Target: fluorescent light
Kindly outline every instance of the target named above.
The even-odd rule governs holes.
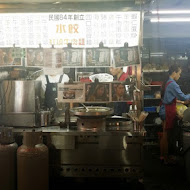
[[[162,52],[153,52],[150,54],[162,54],[162,55],[166,53]]]
[[[163,52],[154,52],[150,53],[150,56],[153,57],[160,57],[164,56],[165,53]]]
[[[58,0],[57,2],[51,3],[54,4],[60,4],[60,2]]]
[[[190,10],[154,10],[156,11],[151,11],[152,14],[190,14]]]
[[[153,55],[149,55],[152,57],[162,57],[164,56],[160,54],[156,55],[157,54]]]
[[[151,18],[150,21],[153,22],[190,22],[190,18]]]

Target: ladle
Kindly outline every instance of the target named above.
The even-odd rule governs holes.
[[[87,106],[82,103],[80,103],[86,110],[86,112],[89,112],[89,110]]]

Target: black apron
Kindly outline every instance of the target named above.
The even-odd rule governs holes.
[[[45,75],[47,83],[46,86],[45,97],[45,101],[44,103],[46,108],[54,108],[55,111],[57,107],[56,105],[55,98],[57,98],[57,83],[50,83],[49,80],[48,75]],[[64,75],[61,75],[59,81],[59,83],[61,83],[63,76]]]

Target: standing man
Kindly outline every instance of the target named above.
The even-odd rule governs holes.
[[[45,107],[51,109],[52,107],[55,111],[57,108],[55,99],[57,98],[57,83],[62,83],[69,82],[69,76],[63,73],[62,75],[43,75],[39,76],[36,80],[38,80],[42,81],[42,87],[44,100],[44,105]]]

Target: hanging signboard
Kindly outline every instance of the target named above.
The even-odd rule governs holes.
[[[93,48],[89,49],[90,48],[86,49],[86,66],[89,67],[87,66],[100,67],[106,67],[110,66],[110,50],[107,48]]]
[[[66,47],[68,43],[71,43],[73,47],[90,48],[94,47],[98,47],[100,42],[104,42],[103,43],[105,47],[122,47],[126,41],[130,46],[137,46],[139,42],[140,26],[140,11],[133,11],[129,12],[87,12],[53,13],[0,13],[0,47],[12,47],[14,43],[16,47],[27,47],[34,48],[39,47],[39,43],[43,47],[49,48],[53,45],[57,48],[62,47],[60,48]]]
[[[43,67],[44,65],[44,50],[41,48],[28,48],[26,51],[26,65],[28,66]]]
[[[44,66],[48,68],[62,68],[62,64],[63,58],[62,59],[63,51],[61,48],[55,48],[57,49],[51,48],[44,48]]]
[[[66,67],[68,66],[70,68],[74,67],[74,68],[83,66],[83,49],[69,48],[64,48],[63,53],[63,66]]]
[[[115,67],[122,67],[132,65],[139,64],[139,57],[138,50],[138,46],[133,46],[135,47],[120,48],[116,48],[112,51],[114,51],[114,63]]]
[[[82,83],[69,84],[67,83],[68,84],[64,83],[66,84],[59,83],[58,86],[58,102],[69,102],[67,103],[76,102],[84,102],[85,95],[84,94],[84,84]]]
[[[21,48],[0,48],[0,66],[21,66],[23,65],[22,60],[23,56],[24,58],[25,50]]]

